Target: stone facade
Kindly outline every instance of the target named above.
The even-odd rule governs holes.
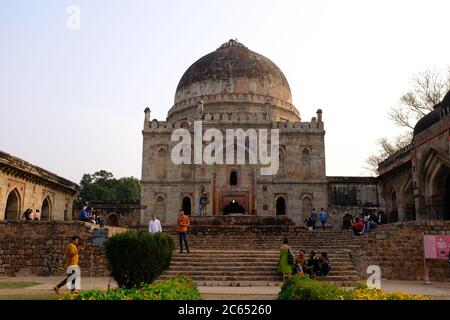
[[[78,185],[52,173],[6,153],[0,151],[0,220],[14,220],[21,219],[24,212],[27,208],[40,211],[42,220],[71,220],[72,212],[73,202],[78,191]]]
[[[327,207],[327,182],[325,172],[324,124],[322,120],[322,111],[318,110],[316,116],[309,122],[302,122],[297,109],[292,105],[289,86],[281,71],[269,60],[249,50],[235,41],[230,41],[217,50],[201,59],[188,69],[178,85],[174,106],[170,109],[166,121],[151,120],[150,109],[146,109],[143,133],[143,147],[141,193],[141,223],[146,225],[151,213],[156,213],[163,223],[173,224],[181,207],[189,214],[198,214],[201,189],[205,189],[210,199],[206,215],[221,215],[228,212],[231,204],[237,202],[242,213],[261,216],[288,215],[297,223],[302,223],[313,207]],[[171,158],[172,150],[179,141],[171,141],[171,136],[175,129],[183,128],[193,136],[196,121],[202,121],[202,133],[211,128],[217,129],[226,138],[226,129],[267,129],[269,137],[272,129],[279,129],[279,169],[276,175],[261,175],[261,164],[249,164],[249,149],[247,144],[244,151],[246,158],[245,164],[216,164],[212,165],[198,164],[174,164]],[[230,64],[232,72],[223,66],[224,61]],[[203,141],[202,148],[210,144]],[[225,153],[233,145],[223,149]]]
[[[420,120],[416,126],[412,143],[384,161],[379,165],[381,193],[384,201],[384,208],[390,222],[411,220],[436,219],[450,220],[450,115],[450,91],[441,103],[436,106],[434,110]]]

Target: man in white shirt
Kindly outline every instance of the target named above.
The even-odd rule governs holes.
[[[151,215],[151,219],[149,222],[149,232],[152,233],[162,232],[162,229],[160,221],[157,219],[156,218],[155,214],[153,214]]]

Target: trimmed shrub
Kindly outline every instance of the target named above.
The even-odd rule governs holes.
[[[106,291],[94,290],[83,291],[77,294],[70,293],[61,298],[64,300],[200,300],[200,295],[196,284],[192,279],[182,276],[179,276],[153,284],[145,284],[142,288],[138,289],[135,288],[131,289],[118,288]]]
[[[360,285],[352,290],[347,290],[327,282],[313,280],[303,274],[302,276],[294,276],[287,280],[281,289],[278,298],[280,300],[426,300],[430,299],[429,297],[420,295],[413,295],[400,292],[386,293],[381,290],[375,289],[370,289],[364,285]]]
[[[128,288],[139,288],[146,284],[152,283],[163,271],[169,267],[175,245],[171,236],[164,233],[157,233],[153,234],[148,232],[132,231],[117,234],[108,239],[105,243],[106,257],[109,263],[108,265],[112,276],[116,281],[119,287]]]
[[[310,279],[308,276],[304,275],[297,276],[297,274],[286,281],[280,291],[278,299],[281,300],[344,300],[348,294],[345,290],[327,282],[321,282]]]

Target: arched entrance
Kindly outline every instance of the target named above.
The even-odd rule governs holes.
[[[352,215],[351,215],[347,213],[343,217],[343,222],[342,227],[345,231],[345,229],[350,229],[352,225],[352,219],[353,221]]]
[[[107,220],[107,225],[112,226],[118,227],[119,225],[119,220],[116,214],[110,214]]]
[[[50,199],[47,197],[46,197],[43,202],[41,209],[41,220],[46,221],[50,220],[51,216],[51,206]]]
[[[444,211],[443,218],[446,220],[450,220],[450,175],[449,175],[446,180],[445,184],[444,203]]]
[[[305,197],[303,200],[302,215],[303,221],[309,218],[313,207],[311,198],[309,197]]]
[[[394,190],[392,190],[390,198],[391,209],[388,218],[388,222],[390,223],[397,222],[399,221],[398,214],[398,210],[396,194]]]
[[[282,197],[278,197],[276,201],[276,214],[279,215],[285,215],[286,213],[286,206],[285,199]]]
[[[240,214],[245,214],[245,208],[239,204],[239,202],[235,200],[233,200],[224,208],[223,213],[224,215],[231,214],[239,213]]]
[[[237,186],[238,184],[238,177],[236,171],[232,171],[230,174],[230,185],[233,186]]]
[[[191,199],[188,197],[184,197],[182,200],[182,208],[185,214],[187,215],[191,215],[191,209],[192,211],[191,203]]]
[[[408,221],[411,220],[415,220],[415,207],[413,195],[412,180],[410,180],[407,185],[404,192],[404,220]]]
[[[5,219],[8,220],[18,220],[20,215],[21,209],[20,205],[21,203],[20,199],[20,195],[17,189],[13,189],[9,194],[7,200],[6,208],[5,213]]]

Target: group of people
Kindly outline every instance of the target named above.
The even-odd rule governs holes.
[[[85,206],[82,210],[80,214],[79,220],[81,221],[88,222],[99,225],[102,229],[104,227],[104,223],[102,219],[102,215],[100,210],[96,210],[96,211],[90,206]]]
[[[354,223],[351,228],[354,233],[355,236],[358,236],[375,228],[380,224],[380,222],[377,216],[367,212],[368,213],[364,213],[362,218],[356,217]]]
[[[24,212],[23,217],[23,219],[28,221],[33,220],[39,220],[41,219],[41,215],[40,210],[36,209],[33,213],[33,210],[29,208]]]
[[[322,252],[318,258],[315,251],[311,251],[307,258],[305,250],[300,250],[299,254],[295,255],[290,247],[289,247],[287,238],[285,238],[280,248],[280,254],[278,266],[278,270],[283,276],[284,282],[290,275],[297,275],[306,274],[313,279],[317,276],[327,276],[331,269],[331,265],[328,258],[328,254],[326,252]]]
[[[322,228],[325,229],[325,225],[328,219],[328,214],[322,207],[318,215],[315,208],[313,208],[308,219],[305,219],[305,222],[309,230],[315,230],[317,221],[318,221],[322,224]]]

